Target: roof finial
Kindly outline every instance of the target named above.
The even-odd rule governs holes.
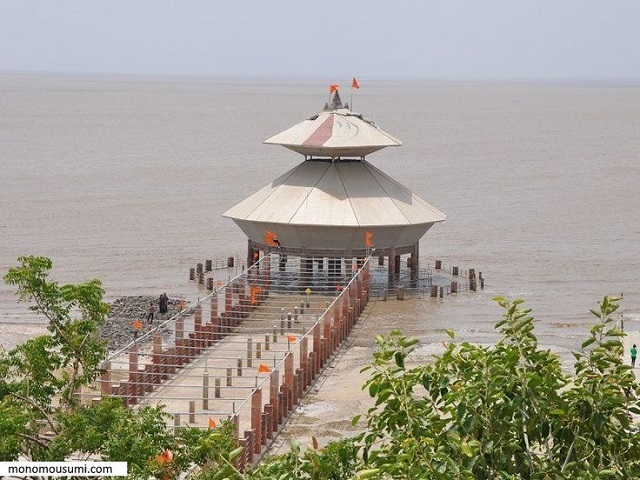
[[[343,107],[340,95],[339,96],[339,91],[336,89],[333,93],[333,97],[331,101],[331,108],[334,109],[338,109],[343,108]]]

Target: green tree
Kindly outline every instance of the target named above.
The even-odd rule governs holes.
[[[363,460],[375,478],[521,478],[525,479],[568,478],[640,478],[640,435],[634,427],[631,414],[640,413],[638,402],[639,389],[632,370],[622,362],[623,348],[620,339],[624,334],[616,327],[612,315],[618,307],[617,300],[606,296],[592,313],[599,319],[576,357],[575,375],[564,375],[557,355],[538,346],[530,310],[522,308],[522,300],[496,299],[506,312],[497,326],[503,336],[495,346],[486,347],[465,343],[458,345],[451,342],[432,364],[407,367],[417,342],[406,338],[398,331],[377,338],[378,347],[372,365],[364,369],[373,372],[365,387],[376,401],[366,416],[366,431],[361,435]]]
[[[291,480],[296,479],[341,480],[364,478],[389,479],[563,479],[640,478],[640,436],[631,416],[639,414],[639,388],[632,369],[623,363],[622,333],[615,325],[613,315],[618,307],[618,299],[605,297],[592,313],[598,318],[579,352],[575,353],[574,374],[563,372],[558,356],[539,346],[534,331],[534,319],[520,300],[495,299],[504,309],[503,318],[495,325],[502,336],[494,346],[481,346],[468,343],[456,344],[454,332],[448,332],[452,340],[430,364],[417,364],[411,355],[419,341],[405,337],[398,331],[376,337],[377,346],[372,364],[364,369],[372,374],[364,386],[376,403],[365,415],[364,432],[354,438],[332,443],[320,450],[310,448],[302,452],[294,441],[290,452],[265,461],[249,472],[228,478],[252,480],[269,479]],[[197,478],[225,478],[209,473]],[[354,419],[354,425],[361,421],[359,416]]]
[[[283,480],[336,480],[353,478],[361,464],[357,454],[358,446],[353,439],[344,439],[339,441],[332,442],[322,449],[318,449],[317,446],[301,451],[299,444],[292,440],[290,451],[280,456],[266,460],[244,476],[248,480],[274,479]]]
[[[170,434],[167,428],[167,414],[162,407],[142,407],[134,410],[125,407],[119,399],[109,398],[87,405],[81,403],[78,394],[81,388],[91,384],[101,373],[100,366],[107,353],[105,343],[97,334],[97,327],[105,321],[108,314],[108,305],[103,302],[104,291],[99,281],[93,280],[77,285],[61,285],[48,279],[53,264],[47,257],[19,257],[20,265],[9,270],[5,277],[6,283],[16,286],[20,301],[29,303],[31,310],[47,319],[49,334],[36,337],[9,351],[0,354],[0,461],[27,459],[39,461],[63,461],[69,459],[98,459],[106,461],[127,461],[130,478],[176,478],[196,465],[230,476],[238,473],[233,467],[233,462],[238,453],[231,423],[225,422],[220,428],[209,431],[183,428],[179,435]]]

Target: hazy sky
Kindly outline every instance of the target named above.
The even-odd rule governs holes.
[[[336,77],[458,79],[640,79],[640,0],[424,0],[412,1],[347,0],[339,1],[275,0],[0,0],[0,71],[94,72],[195,75],[313,77]]]

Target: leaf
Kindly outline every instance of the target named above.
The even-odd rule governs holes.
[[[230,452],[229,455],[229,459],[232,461],[242,454],[243,450],[244,452],[244,447],[238,447]]]
[[[455,333],[454,331],[450,329],[447,329],[445,330],[447,334],[451,339],[455,339]]]
[[[396,352],[394,355],[395,362],[398,367],[403,368],[404,368],[405,364],[404,363],[404,354],[401,352]]]
[[[378,392],[379,388],[379,385],[376,383],[371,383],[369,387],[369,394],[371,397],[375,397]]]
[[[595,428],[599,431],[605,426],[606,421],[605,417],[599,412],[597,412],[593,415],[592,420]]]
[[[361,414],[360,414],[353,417],[351,423],[354,428],[359,423],[362,416]]]
[[[465,442],[460,445],[460,446],[462,453],[466,455],[468,457],[472,457],[473,455],[472,449],[471,449],[470,445],[466,442]]]
[[[369,469],[360,471],[356,473],[356,478],[361,479],[371,478],[372,477],[376,475],[380,472],[380,468],[376,468],[374,469]]]

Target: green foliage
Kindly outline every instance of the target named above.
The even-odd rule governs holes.
[[[156,478],[168,479],[175,478],[197,465],[227,474],[239,473],[233,468],[233,460],[239,453],[236,448],[232,425],[226,422],[220,428],[208,431],[184,428],[177,437],[169,433],[166,414],[162,407],[141,407],[135,410],[125,407],[119,399],[105,398],[89,405],[82,405],[77,395],[79,389],[92,383],[101,373],[100,366],[106,355],[105,343],[96,335],[96,328],[105,321],[109,306],[101,300],[104,293],[99,281],[94,280],[78,285],[60,285],[47,279],[53,263],[45,257],[21,257],[19,266],[9,270],[5,278],[6,282],[17,287],[19,300],[30,303],[31,310],[47,318],[50,334],[36,337],[7,352],[0,352],[0,461],[14,461],[20,458],[39,461],[62,461],[70,458],[128,462],[129,477],[141,479]]]
[[[246,474],[245,478],[255,480],[265,479],[282,480],[336,480],[353,478],[357,471],[357,467],[359,463],[357,454],[358,448],[353,439],[345,439],[331,443],[323,449],[311,448],[301,451],[299,444],[293,441],[289,452],[266,461],[250,472]]]
[[[106,353],[106,344],[96,333],[96,328],[106,320],[109,307],[102,300],[104,292],[98,279],[77,285],[61,285],[48,279],[52,264],[51,260],[45,257],[28,256],[19,258],[20,265],[10,269],[4,278],[7,284],[16,286],[19,301],[30,303],[29,309],[47,318],[50,335],[37,337],[11,351],[5,361],[5,378],[9,377],[12,381],[12,391],[32,400],[41,408],[48,408],[53,397],[57,396],[59,403],[68,408],[78,401],[76,394],[81,387],[90,383],[100,375],[100,364]],[[2,390],[9,388],[5,383]]]
[[[189,454],[191,463],[200,467],[193,478],[204,480],[212,480],[225,479],[234,480],[246,478],[235,468],[235,462],[243,451],[243,447],[238,447],[234,432],[235,426],[231,421],[224,421],[219,427],[211,430],[202,437],[200,432],[185,429],[181,434],[188,436],[198,435],[200,438],[185,443],[185,445],[196,445],[191,450],[184,452]]]
[[[465,343],[458,345],[452,343],[430,364],[405,367],[415,344],[397,331],[377,338],[378,347],[372,365],[363,369],[373,371],[365,386],[376,402],[367,414],[367,429],[360,437],[366,466],[378,469],[375,478],[636,478],[640,475],[640,436],[633,427],[630,413],[638,413],[638,387],[633,372],[622,361],[623,348],[620,339],[624,334],[616,327],[612,315],[618,307],[616,299],[605,297],[594,314],[598,319],[576,360],[574,377],[563,374],[557,356],[538,346],[530,310],[522,308],[522,300],[495,299],[506,311],[497,326],[503,337],[494,347],[489,348]]]

